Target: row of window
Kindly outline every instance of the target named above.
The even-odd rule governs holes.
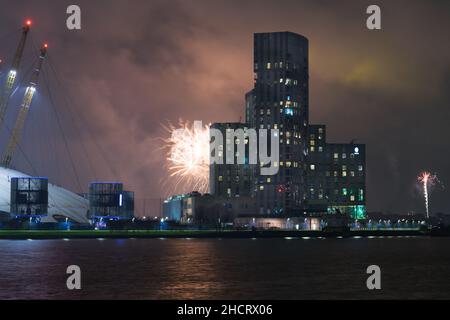
[[[340,195],[344,197],[348,197],[349,200],[353,202],[354,200],[355,202],[357,198],[359,202],[360,201],[364,201],[364,189],[357,189],[358,191],[357,192],[353,189],[342,188],[341,190],[337,189],[333,190],[335,196],[339,196]],[[324,198],[324,193],[323,189],[319,189],[317,195],[320,200]],[[315,190],[314,188],[310,188],[310,195],[313,199],[315,196]]]
[[[268,62],[264,64],[263,65],[266,70],[277,69],[284,69],[289,70],[290,68],[297,69],[298,67],[298,65],[294,63],[290,63],[288,62],[284,63],[283,61],[278,61],[280,62]],[[258,70],[259,66],[258,63],[255,63],[254,65],[254,69],[257,70]]]

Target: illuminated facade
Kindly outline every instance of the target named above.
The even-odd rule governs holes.
[[[247,203],[254,216],[269,216],[288,217],[342,213],[354,219],[362,219],[366,218],[365,157],[365,145],[351,142],[347,144],[327,143],[325,125],[309,125],[308,85],[308,40],[303,36],[289,32],[276,32],[254,34],[254,88],[245,95],[245,111],[246,123],[220,123],[212,125],[212,128],[220,129],[224,136],[227,129],[278,129],[280,146],[279,161],[275,164],[279,169],[278,174],[270,176],[261,174],[260,167],[265,165],[258,160],[258,165],[210,165],[210,189],[213,196],[225,198],[248,197],[240,200]],[[219,151],[225,156],[226,150],[243,142],[228,139]]]
[[[101,219],[124,220],[131,220],[134,215],[134,193],[129,191],[123,191],[123,183],[99,182],[94,182],[90,184],[89,193],[89,218],[94,220]]]
[[[11,208],[10,212],[13,217],[24,217],[28,218],[48,216],[48,178],[30,177],[13,177],[11,180]]]
[[[299,214],[301,209],[305,207],[305,173],[304,168],[307,145],[305,139],[308,123],[308,40],[303,36],[289,32],[277,32],[273,33],[255,33],[254,38],[254,88],[246,96],[246,120],[250,127],[258,129],[279,129],[280,149],[279,163],[274,164],[280,168],[278,174],[273,176],[261,175],[257,166],[255,174],[255,195],[259,214]]]
[[[219,130],[222,134],[223,140],[215,151],[223,160],[223,164],[214,163],[210,165],[210,193],[215,196],[227,198],[249,196],[252,190],[253,174],[253,166],[248,163],[248,138],[244,134],[243,138],[236,134],[237,130],[242,130],[243,133],[248,127],[242,123],[213,123],[210,128]],[[245,158],[245,164],[238,164],[239,147],[244,146]],[[227,164],[227,153],[234,155],[232,163]]]
[[[310,125],[308,131],[308,148],[307,181],[308,188],[307,193],[307,198],[308,206],[311,210],[326,211],[329,213],[341,213],[346,214],[354,219],[363,219],[366,217],[365,200],[366,191],[365,186],[365,145],[351,142],[347,144],[326,143],[326,129],[325,125]]]

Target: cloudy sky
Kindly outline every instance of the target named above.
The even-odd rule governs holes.
[[[179,119],[209,122],[238,121],[243,114],[244,95],[252,86],[253,32],[292,31],[306,36],[310,42],[310,122],[327,124],[329,142],[348,142],[353,139],[367,144],[367,197],[369,210],[394,212],[423,211],[423,204],[415,178],[422,169],[436,172],[443,183],[450,183],[450,124],[450,45],[448,35],[450,28],[450,3],[446,1],[258,1],[254,0],[112,1],[0,0],[0,57],[10,57],[18,41],[20,25],[25,17],[33,17],[34,23],[23,67],[32,62],[32,41],[37,45],[48,40],[50,62],[28,119],[21,149],[14,162],[17,169],[45,176],[77,192],[87,191],[87,182],[94,180],[121,180],[141,199],[148,198],[148,203],[137,202],[138,210],[148,212],[168,190],[161,182],[166,173],[160,138],[168,135],[160,124],[177,123]],[[369,31],[365,26],[367,5],[377,3],[382,9],[382,31]],[[77,3],[82,9],[82,30],[69,32],[65,25],[67,7]],[[438,186],[432,193],[431,210],[450,212],[449,190]],[[3,128],[1,142],[2,149],[8,132]],[[10,127],[14,118],[14,107],[8,117]],[[13,98],[12,105],[21,101],[18,93]],[[51,95],[55,108],[51,107]]]

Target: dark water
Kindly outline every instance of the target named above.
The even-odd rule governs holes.
[[[102,299],[309,299],[340,298],[344,299],[439,298],[450,298],[450,238],[391,238],[349,239],[171,239],[85,240],[54,240],[12,241],[0,240],[0,299],[87,299],[91,298]],[[80,266],[82,271],[82,291],[69,291],[66,287],[66,267],[74,264]],[[369,291],[366,287],[366,267],[372,264],[381,266],[381,290]]]

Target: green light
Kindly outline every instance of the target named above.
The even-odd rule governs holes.
[[[365,205],[356,205],[352,206],[329,206],[326,211],[330,214],[334,214],[338,209],[340,213],[348,215],[351,219],[356,219],[361,220],[366,219],[366,209]]]

